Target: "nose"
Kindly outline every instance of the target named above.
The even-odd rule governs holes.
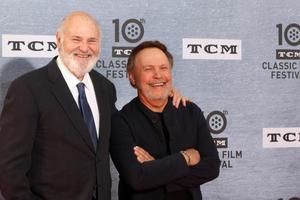
[[[153,73],[155,79],[156,78],[161,78],[162,77],[161,72],[161,70],[159,69],[154,69],[154,75]]]
[[[84,52],[88,52],[88,46],[87,42],[83,41],[80,43],[79,49],[80,47],[80,51]]]

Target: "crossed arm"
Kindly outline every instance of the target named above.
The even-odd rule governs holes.
[[[192,148],[190,148],[180,152],[183,155],[188,166],[193,166],[199,163],[201,158],[199,153],[196,149]],[[143,164],[145,162],[152,161],[156,159],[152,156],[145,150],[141,147],[137,146],[135,146],[133,150],[136,157],[139,163]]]
[[[183,155],[179,152],[163,158],[150,161],[142,164],[138,162],[133,152],[133,149],[136,145],[135,140],[132,134],[130,126],[126,118],[119,114],[113,116],[112,123],[111,141],[110,148],[111,157],[119,173],[122,180],[134,190],[144,190],[153,188],[168,184],[168,183],[177,179],[183,177],[188,174],[189,168]]]
[[[207,129],[206,124],[202,123],[198,128],[199,134],[199,140],[201,144],[199,148],[189,149],[180,152],[176,152],[170,155],[157,159],[152,156],[144,149],[136,145],[133,129],[128,121],[128,119],[120,114],[113,117],[112,124],[111,144],[110,149],[112,158],[122,180],[127,183],[130,187],[136,190],[143,190],[165,185],[166,185],[168,191],[180,190],[190,188],[194,188],[217,177],[219,173],[219,165],[220,163],[215,146]]]

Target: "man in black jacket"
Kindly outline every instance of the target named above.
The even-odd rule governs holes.
[[[23,75],[12,82],[7,94],[0,120],[0,189],[5,199],[24,200],[42,199],[53,200],[89,200],[94,199],[111,200],[111,182],[109,152],[110,123],[111,115],[115,111],[116,93],[114,85],[102,75],[92,69],[98,58],[100,51],[100,29],[95,19],[87,13],[81,12],[73,12],[64,18],[57,32],[57,43],[59,56],[52,59],[50,63],[43,67]],[[92,112],[89,123],[93,126],[94,139],[83,115],[79,100],[79,92],[76,87],[78,83],[84,84],[87,101]]]
[[[148,41],[141,44],[133,50],[128,60],[127,69],[131,85],[137,89],[138,96],[129,103],[123,107],[121,111],[114,114],[112,118],[112,124],[111,143],[110,150],[113,161],[120,175],[119,190],[119,200],[126,200],[198,200],[202,199],[200,189],[200,185],[216,178],[219,174],[220,161],[216,147],[209,132],[205,119],[199,107],[193,103],[188,103],[185,107],[181,106],[177,109],[172,105],[168,95],[172,87],[172,77],[171,72],[173,64],[173,60],[172,56],[164,45],[157,41]]]

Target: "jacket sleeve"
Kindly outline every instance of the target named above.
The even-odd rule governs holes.
[[[197,150],[199,151],[201,159],[197,165],[191,167],[188,174],[182,178],[180,178],[167,185],[167,190],[170,191],[180,190],[190,188],[199,187],[200,185],[212,180],[218,177],[220,165],[220,161],[217,150],[210,133],[205,119],[200,108],[193,104],[193,116],[197,121],[197,139],[198,137],[197,145]]]
[[[122,180],[134,190],[143,190],[153,188],[164,185],[179,178],[183,177],[187,175],[189,171],[189,169],[184,158],[180,153],[176,153],[166,157],[152,161],[147,162],[140,164],[137,160],[132,147],[136,146],[132,132],[132,129],[124,116],[122,116],[119,112],[112,117],[112,126],[111,141],[110,150],[111,156],[116,168],[118,171]]]
[[[18,79],[12,83],[8,91],[4,104],[0,119],[0,189],[5,199],[20,199],[25,200],[34,199],[30,189],[29,182],[26,176],[31,166],[31,152],[35,135],[38,118],[38,112],[32,95],[22,80]]]

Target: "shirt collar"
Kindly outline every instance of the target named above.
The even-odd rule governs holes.
[[[140,101],[139,97],[136,97],[134,100],[137,105],[138,108],[149,118],[150,118],[151,121],[156,120],[158,116],[157,113],[156,113],[151,110]],[[173,109],[172,99],[170,98],[168,98],[168,102],[165,107],[163,111],[162,112],[163,115]]]

